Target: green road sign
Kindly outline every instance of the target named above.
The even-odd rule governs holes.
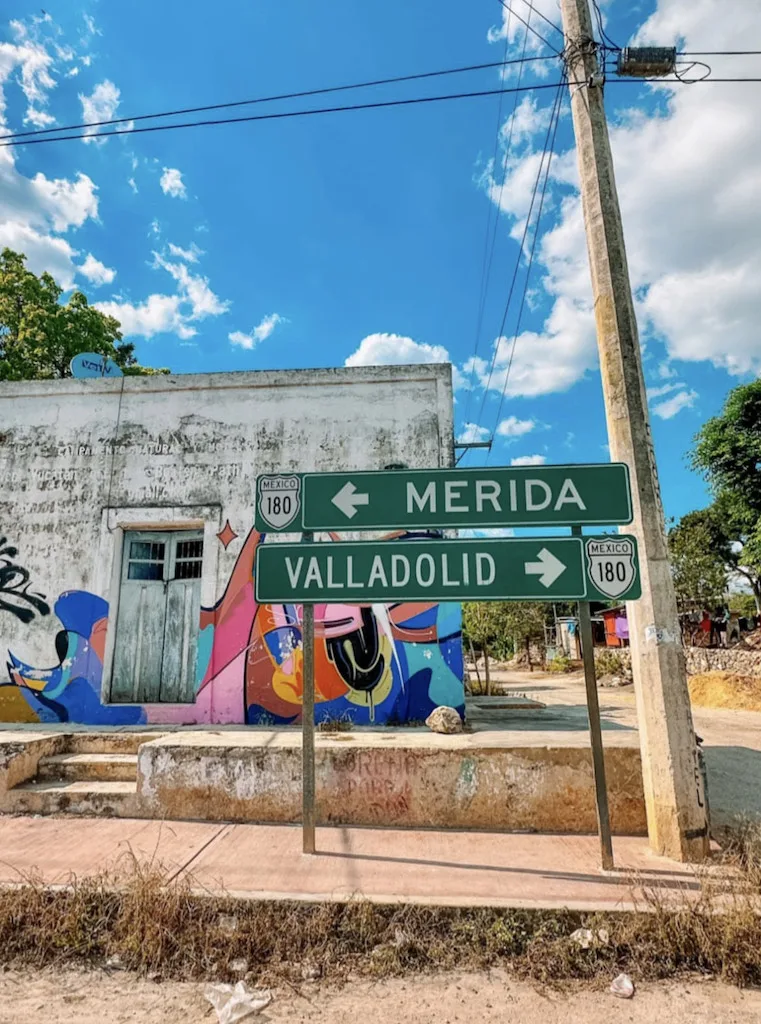
[[[633,520],[628,471],[623,463],[464,469],[374,471],[260,476],[257,481],[256,526],[260,532],[437,528],[478,528],[520,526],[622,525]]]
[[[257,547],[254,592],[259,603],[391,603],[400,601],[525,600],[634,600],[641,595],[635,538],[623,534],[602,537],[524,538],[288,544],[274,542]]]

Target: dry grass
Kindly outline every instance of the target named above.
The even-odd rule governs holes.
[[[179,979],[234,979],[241,975],[233,963],[244,959],[255,981],[268,985],[301,980],[303,965],[317,965],[322,978],[337,981],[352,975],[384,977],[422,971],[473,970],[499,966],[544,982],[576,978],[587,979],[625,971],[637,979],[664,979],[698,971],[741,985],[761,985],[761,830],[736,833],[727,855],[739,873],[731,889],[714,875],[707,876],[697,902],[684,895],[645,893],[642,912],[593,915],[565,912],[376,905],[360,901],[345,903],[254,902],[194,893],[191,879],[174,880],[161,867],[132,864],[126,873],[76,880],[63,889],[50,890],[37,878],[26,878],[19,887],[0,890],[0,964],[13,967],[75,964],[103,965],[114,956],[126,969]],[[608,934],[584,950],[569,938],[579,926]]]
[[[761,678],[757,677],[739,675],[723,671],[715,671],[691,676],[689,680],[689,688],[691,700],[694,706],[740,710],[761,711]]]

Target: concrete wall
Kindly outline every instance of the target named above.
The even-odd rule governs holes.
[[[254,554],[261,537],[252,529],[255,479],[259,473],[381,468],[400,461],[412,467],[438,467],[452,464],[453,414],[450,366],[427,365],[0,384],[0,576],[0,720],[113,724],[149,722],[290,722],[300,716],[301,672],[299,613],[294,607],[257,608],[252,597]],[[203,528],[204,545],[196,700],[186,705],[115,705],[107,703],[124,530]],[[358,721],[421,718],[435,703],[463,704],[458,606],[399,606],[389,611],[374,607],[368,625],[387,667],[371,701],[341,678],[335,666],[317,652],[318,717],[348,716]],[[267,634],[287,628],[292,636],[292,658],[273,655]],[[419,632],[420,644],[409,643],[410,630]]]
[[[587,746],[520,743],[479,745],[477,736],[417,736],[401,733],[385,736],[381,733],[318,735],[316,747],[317,819],[321,824],[548,831],[592,834],[597,828],[591,754]],[[137,813],[145,817],[231,821],[294,822],[301,820],[301,753],[298,735],[253,731],[245,735],[191,732],[166,736],[142,744],[139,749]],[[612,829],[619,834],[645,834],[646,826],[640,755],[637,745],[605,747],[605,760]]]

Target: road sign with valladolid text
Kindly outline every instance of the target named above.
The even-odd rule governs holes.
[[[272,474],[258,477],[256,501],[256,528],[261,532],[443,528],[480,528],[522,526],[621,525],[631,523],[632,513],[628,468],[622,463],[465,469],[368,471],[318,474]]]
[[[512,538],[491,539],[379,541],[329,543],[264,543],[257,548],[255,575],[255,596],[260,603],[391,603],[399,601],[528,600],[635,600],[641,594],[635,539],[627,534],[598,537]]]

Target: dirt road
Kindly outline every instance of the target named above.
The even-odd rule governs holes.
[[[249,1020],[287,1024],[354,1024],[361,1019],[364,1024],[456,1024],[474,1021],[491,1024],[519,1021],[523,1024],[560,1024],[576,1018],[590,1024],[646,1024],[667,1019],[671,1024],[756,1024],[761,1018],[761,992],[746,992],[702,980],[674,985],[643,985],[630,1001],[617,1000],[601,986],[547,991],[508,978],[499,971],[486,975],[451,975],[376,983],[354,982],[337,991],[306,984],[301,995],[291,992],[276,993],[270,1008]],[[203,995],[205,985],[141,980],[125,973],[46,971],[0,972],[0,1024],[177,1024],[212,1024],[217,1018]]]
[[[729,824],[739,816],[761,817],[761,712],[714,709],[694,707],[693,716],[696,732],[703,738],[708,775],[713,825]],[[587,731],[586,702],[583,675],[580,671],[563,675],[540,672],[494,670],[492,679],[500,685],[500,693],[524,694],[545,704],[545,711],[504,712],[498,722],[482,720],[482,727],[498,727],[526,730]],[[637,719],[633,686],[620,688],[599,688],[599,695],[604,741],[608,733],[637,730]]]

